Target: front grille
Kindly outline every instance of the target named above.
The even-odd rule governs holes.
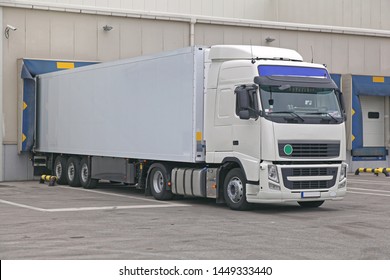
[[[293,188],[291,188],[295,190],[300,189],[320,189],[329,188],[332,186],[328,186],[328,181],[294,181],[293,184]]]
[[[286,188],[293,190],[316,189],[325,189],[330,188],[335,185],[338,169],[337,167],[328,167],[330,168],[322,167],[317,168],[281,168],[282,173],[283,181]],[[313,177],[313,180],[302,180],[298,181],[292,180],[287,179],[293,177]],[[332,180],[316,180],[315,176],[331,176]]]
[[[278,145],[279,153],[280,157],[289,158],[327,158],[338,157],[340,153],[340,142],[316,143],[299,143],[279,142]]]
[[[328,169],[326,168],[292,168],[292,176],[323,176],[328,175]]]

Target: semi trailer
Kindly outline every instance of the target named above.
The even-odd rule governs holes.
[[[158,200],[172,199],[175,195],[214,198],[219,204],[224,202],[233,210],[245,210],[253,203],[295,202],[304,207],[319,207],[325,200],[340,200],[346,195],[346,153],[345,116],[341,94],[324,65],[303,62],[302,56],[293,50],[260,46],[217,45],[210,47],[191,47],[145,56],[86,66],[74,69],[38,75],[36,79],[35,121],[33,146],[31,150],[35,168],[45,166],[57,177],[58,183],[94,189],[99,179],[121,182],[144,190]]]

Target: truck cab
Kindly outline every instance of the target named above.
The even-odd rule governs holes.
[[[303,62],[302,57],[295,51],[285,49],[255,46],[224,46],[212,46],[208,55],[211,64],[205,99],[205,124],[206,162],[216,164],[228,164],[235,166],[233,174],[226,174],[224,181],[224,197],[230,208],[245,208],[250,203],[296,202],[305,207],[318,207],[326,200],[341,200],[346,193],[346,174],[347,166],[344,162],[346,158],[345,119],[340,93],[324,65]]]

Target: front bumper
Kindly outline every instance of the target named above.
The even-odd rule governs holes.
[[[270,162],[263,162],[260,167],[260,176],[259,185],[247,184],[246,192],[247,194],[247,201],[251,203],[268,203],[287,202],[310,201],[337,200],[341,200],[346,195],[347,189],[347,179],[343,177],[340,181],[341,170],[345,164],[323,164],[301,165],[276,165],[278,174],[278,181],[270,180],[268,174],[268,165],[274,165]]]

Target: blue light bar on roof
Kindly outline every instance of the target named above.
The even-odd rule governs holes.
[[[330,79],[329,73],[328,73],[326,69],[322,68],[303,67],[291,66],[283,66],[277,65],[279,66],[271,65],[259,65],[258,67],[259,75],[262,76],[292,76],[309,77],[313,77]]]

